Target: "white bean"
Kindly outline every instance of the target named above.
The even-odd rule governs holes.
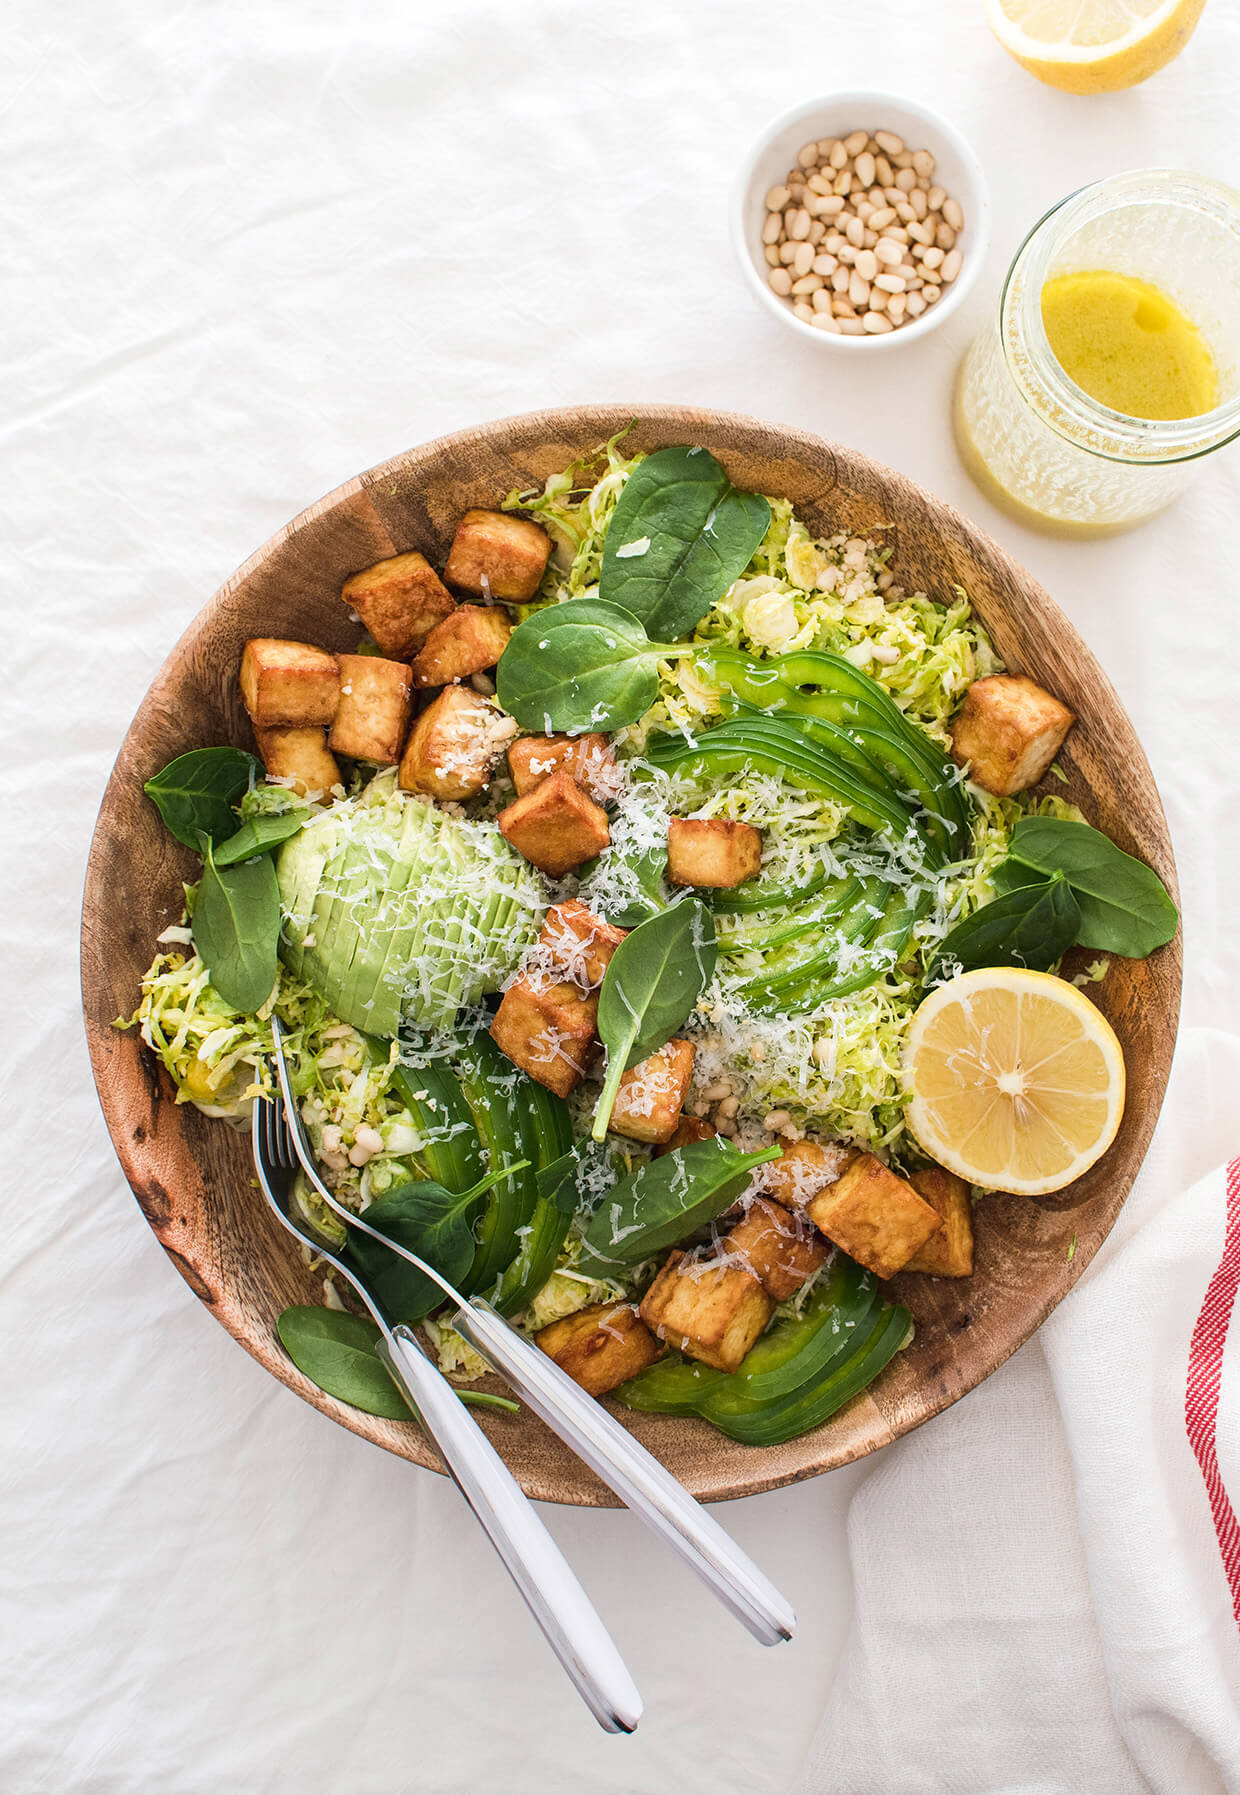
[[[768,279],[768,283],[773,291],[781,297],[786,297],[791,293],[792,278],[785,266],[771,270]]]
[[[776,185],[767,192],[765,199],[766,210],[773,212],[781,212],[788,203],[790,196],[788,188],[783,185]]]

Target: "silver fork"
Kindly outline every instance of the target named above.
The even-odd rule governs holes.
[[[294,1147],[303,1170],[320,1197],[347,1225],[361,1229],[429,1276],[457,1307],[450,1323],[508,1382],[521,1398],[628,1507],[687,1563],[760,1643],[769,1646],[791,1638],[796,1612],[765,1575],[671,1473],[604,1408],[481,1297],[465,1298],[420,1257],[380,1232],[339,1203],[320,1176],[293,1093],[280,1024],[273,1015],[272,1022],[276,1067]]]
[[[255,1101],[252,1124],[253,1155],[260,1189],[279,1221],[349,1283],[381,1329],[380,1353],[466,1501],[484,1529],[564,1669],[601,1726],[609,1732],[633,1732],[640,1719],[644,1705],[627,1668],[587,1596],[521,1488],[452,1387],[405,1327],[390,1328],[364,1284],[308,1229],[298,1225],[289,1212],[289,1194],[298,1159],[282,1101]]]

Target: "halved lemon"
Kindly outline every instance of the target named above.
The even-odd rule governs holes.
[[[987,0],[987,19],[1000,44],[1033,75],[1060,90],[1080,94],[1110,92],[1136,85],[1166,66],[1189,41],[1206,0]]]
[[[1105,1017],[1075,986],[1049,974],[1014,967],[965,972],[934,990],[916,1011],[904,1049],[904,1074],[911,1096],[906,1121],[921,1147],[940,1164],[973,1184],[1020,1194],[1046,1194],[1070,1184],[1100,1157],[1115,1137],[1124,1108],[1125,1070],[1121,1046]]]

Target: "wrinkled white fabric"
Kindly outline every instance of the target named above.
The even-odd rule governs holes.
[[[398,1795],[740,1795],[791,1788],[1093,1794],[1145,1786],[1186,1795],[1236,1784],[1231,1741],[1204,1723],[1224,1712],[1219,1573],[1198,1562],[1203,1497],[1186,1469],[1174,1380],[1197,1295],[1137,1311],[1166,1256],[1191,1285],[1220,1217],[1189,1205],[1182,1267],[1159,1214],[1240,1142],[1234,1102],[1240,950],[1234,927],[1237,649],[1230,592],[1240,455],[1216,456],[1177,509],[1139,534],[1085,547],[1040,539],[995,515],[956,464],[947,419],[951,374],[1027,225],[1069,188],[1124,167],[1177,164],[1227,176],[1240,149],[1234,102],[1240,16],[1216,0],[1175,67],[1135,92],[1087,102],[1045,90],[996,50],[977,0],[951,7],[628,0],[623,7],[262,0],[246,7],[10,0],[0,70],[0,542],[6,652],[0,839],[7,1154],[0,1302],[0,1787],[6,1795]],[[1056,596],[1103,659],[1133,716],[1161,785],[1179,855],[1186,925],[1185,1064],[1150,1168],[1097,1272],[1008,1371],[874,1463],[720,1511],[800,1608],[796,1642],[764,1654],[625,1515],[547,1511],[642,1685],[649,1711],[635,1739],[603,1739],[579,1706],[450,1488],[332,1428],[242,1355],[169,1270],[119,1176],[89,1082],[77,1011],[76,932],[82,873],[96,805],[123,730],[169,646],[230,570],[307,502],[403,446],[490,416],[586,399],[675,400],[747,411],[832,435],[899,467],[991,528]],[[982,154],[995,199],[991,260],[962,314],[924,343],[866,363],[793,343],[742,286],[727,237],[729,190],[740,157],[768,118],[814,91],[880,84],[948,112]],[[1137,1382],[1154,1318],[1166,1387]],[[1154,1660],[1146,1628],[1156,1600],[1167,1608],[1166,1657]],[[1238,1437],[1233,1374],[1219,1436]],[[1199,1689],[1181,1687],[1182,1666],[1214,1663]]]

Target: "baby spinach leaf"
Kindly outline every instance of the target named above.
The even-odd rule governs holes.
[[[1119,849],[1109,838],[1086,823],[1050,817],[1024,817],[1016,824],[1010,843],[1011,858],[1045,876],[1060,874],[1068,881],[1081,913],[1076,941],[1084,947],[1135,958],[1143,957],[1172,939],[1178,925],[1177,908],[1158,876],[1148,866]]]
[[[717,946],[713,915],[699,899],[689,898],[642,923],[625,937],[611,958],[599,995],[598,1033],[607,1050],[607,1075],[596,1111],[592,1133],[595,1141],[603,1140],[623,1072],[664,1045],[689,1015],[715,969]]]
[[[991,877],[997,895],[1003,895],[1020,888],[1048,884],[1048,876],[1009,857],[994,867]]]
[[[716,459],[704,449],[680,446],[662,449],[648,456],[630,475],[613,512],[605,538],[599,587],[600,599],[621,605],[643,623],[648,631],[671,641],[687,636],[748,565],[770,525],[770,505],[761,495],[737,491]]]
[[[217,868],[241,863],[265,853],[297,834],[315,813],[310,807],[300,806],[282,811],[250,816],[229,838],[212,847],[214,863]]]
[[[954,976],[957,972],[989,967],[1015,965],[1047,972],[1076,940],[1081,914],[1070,887],[1060,874],[1043,884],[1019,887],[987,903],[952,929],[941,945],[926,977],[929,984]]]
[[[277,975],[277,948],[280,925],[280,894],[273,862],[266,857],[217,870],[209,838],[203,837],[204,869],[193,904],[192,921],[193,939],[218,994],[232,1007],[249,1015],[258,1010],[271,994]]]
[[[473,1229],[484,1194],[507,1177],[528,1168],[530,1161],[520,1161],[489,1173],[464,1192],[454,1194],[437,1182],[405,1180],[393,1185],[365,1209],[366,1222],[423,1259],[449,1281],[459,1286],[470,1270],[477,1247]],[[358,1230],[350,1234],[349,1257],[386,1316],[393,1322],[420,1320],[447,1300],[437,1284],[422,1271]]]
[[[409,1420],[412,1412],[378,1355],[379,1329],[372,1321],[346,1312],[311,1306],[296,1306],[286,1309],[276,1321],[277,1333],[290,1359],[316,1387],[363,1412],[388,1419]],[[517,1412],[520,1405],[494,1393],[459,1388],[457,1393],[466,1403]]]
[[[663,891],[663,881],[667,867],[666,844],[653,848],[643,848],[634,842],[621,846],[614,843],[580,869],[578,875],[584,884],[597,882],[595,906],[607,921],[618,927],[633,928],[669,907]]]
[[[168,830],[185,845],[198,851],[201,835],[222,839],[236,831],[237,820],[232,808],[238,799],[264,771],[256,756],[229,745],[195,750],[176,758],[144,784],[144,790],[155,803]]]
[[[587,599],[576,599],[540,610],[517,626],[499,662],[496,673],[498,702],[524,728],[537,731],[610,730],[638,721],[656,700],[658,661],[690,650],[650,640],[641,624],[620,606]]]
[[[751,1154],[742,1153],[723,1137],[711,1137],[652,1159],[618,1182],[603,1199],[586,1229],[579,1264],[581,1270],[608,1276],[674,1244],[727,1208],[742,1192],[754,1168],[782,1155],[778,1144]]]
[[[580,1186],[583,1171],[588,1167],[609,1163],[607,1150],[590,1139],[576,1140],[567,1151],[537,1173],[538,1197],[551,1204],[559,1213],[572,1217],[581,1206],[582,1198]]]

